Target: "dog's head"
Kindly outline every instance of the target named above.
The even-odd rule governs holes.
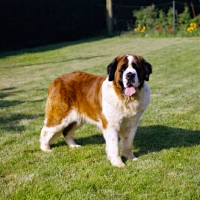
[[[152,72],[152,68],[151,64],[146,61],[145,60],[145,59],[140,56],[136,55],[129,54],[127,55],[119,56],[114,59],[112,63],[108,65],[107,69],[108,75],[108,80],[113,82],[116,86],[116,87],[121,89],[122,93],[126,95],[127,96],[131,96],[136,93],[137,89],[141,89],[143,87],[144,81],[149,81],[149,76]]]

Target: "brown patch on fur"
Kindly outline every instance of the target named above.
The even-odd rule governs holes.
[[[141,68],[142,69],[138,71],[138,75],[140,80],[140,84],[138,88],[139,89],[141,89],[142,85],[143,87],[144,81],[144,76],[143,63],[143,59],[144,61],[143,57],[136,55],[134,57],[136,61],[135,64]]]
[[[46,105],[46,114],[47,122],[46,126],[49,127],[57,125],[61,123],[62,119],[66,117],[70,113],[72,109],[75,109],[78,113],[91,119],[96,122],[101,121],[104,129],[105,127],[106,129],[107,121],[103,115],[102,117],[102,93],[101,88],[103,81],[107,78],[104,76],[99,76],[90,74],[83,72],[75,72],[68,74],[64,75],[58,78],[52,82],[49,89],[47,102]]]
[[[116,93],[121,100],[125,100],[123,99],[126,98],[122,91],[122,88],[120,84],[119,85],[120,75],[120,71],[124,64],[125,65],[127,66],[127,57],[125,56],[118,56],[115,60],[115,61],[117,65],[117,67],[115,73],[115,77],[113,81],[114,86],[115,86],[114,88]]]
[[[103,116],[101,120],[102,120],[102,125],[103,129],[106,129],[108,121],[107,123],[107,121],[105,117]]]

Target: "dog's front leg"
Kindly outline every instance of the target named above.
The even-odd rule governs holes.
[[[122,146],[122,148],[123,156],[128,159],[134,160],[134,161],[138,159],[134,156],[132,149],[132,146],[135,135],[137,129],[137,125],[136,127],[128,128],[125,129],[125,131],[122,136],[119,137],[121,137],[121,141],[120,142]]]
[[[125,126],[126,126],[123,131],[120,135],[121,140],[120,142],[122,146],[122,151],[125,158],[129,159],[134,160],[134,161],[138,159],[134,156],[132,149],[133,142],[137,129],[137,128],[139,124],[140,119],[142,115],[142,112],[141,112],[127,122]]]
[[[106,143],[106,150],[107,156],[113,166],[116,166],[121,168],[126,166],[125,165],[124,163],[123,163],[121,158],[119,154],[118,137],[118,132],[117,132],[115,127],[111,126],[112,127],[107,127],[107,129],[103,131],[103,133]]]

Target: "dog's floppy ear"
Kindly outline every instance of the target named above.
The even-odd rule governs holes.
[[[117,58],[115,58],[112,63],[110,63],[107,67],[108,80],[111,81],[115,80],[114,79],[115,72],[117,67]]]
[[[152,65],[145,60],[143,58],[143,62],[144,74],[144,79],[145,81],[149,81],[149,76],[152,72]]]

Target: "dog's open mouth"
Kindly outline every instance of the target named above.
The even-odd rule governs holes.
[[[126,96],[131,96],[136,93],[136,89],[133,85],[129,85],[129,86],[125,88],[124,92]]]

